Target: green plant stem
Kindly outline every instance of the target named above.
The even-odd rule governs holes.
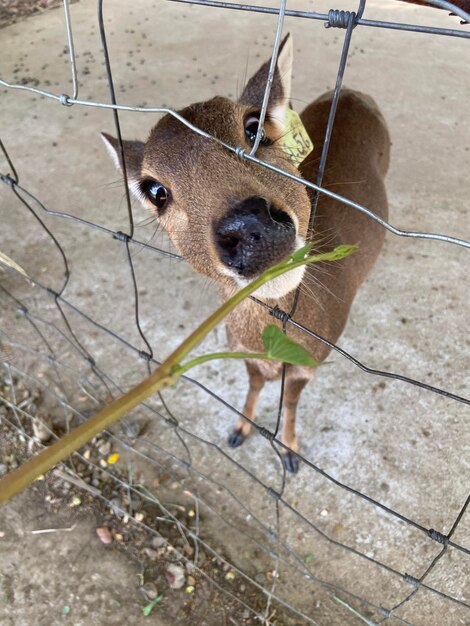
[[[224,303],[211,315],[151,374],[143,381],[71,431],[0,480],[0,505],[24,489],[40,476],[80,448],[102,431],[127,414],[151,395],[160,390],[177,382],[182,373],[189,368],[188,364],[181,366],[182,361],[206,336],[219,323],[242,301],[270,280],[302,265],[324,261],[333,261],[343,258],[355,250],[355,246],[337,246],[333,251],[309,256],[301,256],[298,251],[289,259],[270,268]],[[200,357],[193,360],[192,366],[202,362]]]
[[[253,359],[276,360],[266,353],[229,352],[217,352],[197,357],[188,361],[182,365],[177,367],[173,370],[174,374],[178,374],[180,376],[190,369],[196,366],[212,360],[227,359]]]

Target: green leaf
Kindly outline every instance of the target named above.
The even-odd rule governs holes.
[[[313,558],[313,556],[310,552],[309,554],[306,554],[304,558],[304,563],[307,564],[311,562]]]
[[[357,245],[346,244],[342,244],[337,246],[332,250],[326,253],[322,253],[321,255],[324,260],[333,261],[341,260],[343,258],[357,251],[358,247]]]
[[[142,608],[142,612],[145,617],[149,616],[153,610],[155,606],[156,605],[162,602],[163,598],[163,594],[159,594],[155,599],[144,607]]]
[[[310,242],[290,255],[286,263],[286,267],[291,262],[296,262],[294,263],[305,261],[306,263],[318,261],[337,261],[349,255],[358,249],[358,245],[345,244],[341,244],[337,246],[332,250],[325,252],[311,253],[313,248],[317,244],[314,242]]]
[[[289,259],[290,259],[295,262],[303,260],[310,252],[313,246],[313,243],[309,243],[307,244],[290,255]]]
[[[307,366],[318,366],[319,364],[305,349],[290,338],[285,335],[280,328],[274,325],[268,325],[264,330],[262,334],[262,340],[267,353],[268,357],[283,362],[294,365]]]

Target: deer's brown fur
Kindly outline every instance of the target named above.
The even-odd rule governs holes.
[[[177,249],[197,271],[216,281],[222,299],[226,299],[248,280],[247,268],[236,271],[224,262],[220,225],[243,209],[243,220],[247,219],[247,208],[253,200],[265,202],[269,216],[259,219],[270,220],[274,210],[289,223],[291,252],[306,239],[311,202],[306,188],[282,175],[255,164],[241,161],[219,144],[198,135],[168,114],[153,128],[147,142],[124,142],[126,164],[131,188],[146,206],[155,209],[142,192],[142,181],[157,181],[172,193],[170,201],[158,218]],[[358,252],[337,262],[309,266],[307,270],[269,284],[256,295],[269,304],[290,312],[296,287],[300,284],[300,294],[294,319],[334,343],[343,331],[357,289],[370,270],[382,246],[384,229],[364,214],[321,194],[315,218],[313,240],[319,242],[316,248],[329,249],[340,243],[359,244]],[[340,96],[323,185],[370,209],[383,218],[387,219],[387,200],[383,181],[388,167],[390,143],[384,119],[371,97],[345,88]],[[221,97],[190,106],[179,112],[189,122],[231,145],[249,148],[245,131],[246,120],[261,109],[268,68],[267,63],[251,78],[238,103]],[[298,170],[289,159],[278,140],[286,130],[284,117],[290,98],[292,43],[288,35],[281,49],[270,99],[265,131],[272,144],[259,146],[257,157],[296,175]],[[226,320],[230,349],[254,352],[262,351],[261,332],[273,319],[267,311],[251,300],[245,300]],[[250,430],[250,422],[255,419],[257,400],[265,382],[280,377],[282,364],[269,361],[247,360],[250,387],[243,413],[250,421],[239,420],[229,439],[230,446],[240,445]],[[326,93],[308,106],[300,116],[316,148],[300,166],[300,174],[314,182],[333,93]],[[296,407],[303,388],[313,375],[313,369],[287,365],[282,440],[290,450],[298,451],[295,429]],[[260,248],[258,273],[286,256],[282,241],[273,245],[263,239]],[[290,326],[287,333],[307,348],[320,363],[326,358],[329,348],[317,340]],[[118,165],[120,161],[117,141],[105,134],[104,139]],[[285,466],[292,471],[298,471],[296,455],[284,450]],[[251,265],[257,249],[246,243]],[[272,222],[282,238],[283,228],[273,216]],[[243,245],[236,239],[235,248]]]

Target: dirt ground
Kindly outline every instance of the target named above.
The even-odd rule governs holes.
[[[59,0],[0,0],[0,28],[19,22],[32,15],[44,12],[45,10],[60,7],[63,3]]]
[[[145,432],[130,444],[119,429],[117,478],[132,474],[176,509],[148,531],[99,502],[89,487],[68,486],[55,474],[0,510],[0,623],[9,625],[172,624],[207,626],[257,623],[240,599],[263,615],[267,596],[243,578],[242,573],[303,613],[304,618],[273,601],[269,618],[274,626],[357,626],[384,620],[377,610],[338,591],[340,587],[378,607],[392,608],[413,589],[408,583],[326,540],[321,533],[403,573],[420,578],[441,548],[418,530],[337,486],[306,464],[285,484],[284,501],[278,506],[265,486],[280,492],[283,479],[277,456],[267,440],[253,435],[240,450],[228,450],[225,439],[235,416],[221,403],[188,381],[163,397],[183,432],[143,407],[134,417],[146,421]],[[327,473],[425,527],[448,533],[468,495],[468,407],[402,383],[368,376],[336,354],[303,394],[298,421],[302,455]],[[354,32],[344,84],[373,95],[385,115],[393,141],[392,163],[387,181],[392,223],[405,229],[438,232],[469,239],[470,129],[467,120],[470,49],[469,40],[359,27]],[[356,301],[340,345],[369,366],[397,372],[469,397],[468,364],[468,250],[443,243],[400,238],[388,233],[383,253]],[[178,107],[219,94],[236,97],[247,77],[269,56],[275,17],[162,2],[116,2],[105,4],[105,20],[118,101],[123,104]],[[41,96],[1,87],[0,133],[20,176],[20,183],[51,209],[66,212],[116,231],[128,229],[122,187],[98,135],[114,130],[111,112],[92,107],[67,107]],[[60,365],[51,362],[44,344],[10,298],[1,293],[0,347],[9,344],[7,359],[16,369],[17,384],[41,388],[46,413],[63,426],[72,414],[92,412],[105,397],[103,386],[71,344],[48,324],[54,323],[68,336],[52,297],[0,269],[0,284],[44,321],[35,322],[50,344]],[[141,350],[146,349],[135,326],[133,288],[125,249],[109,235],[74,222],[40,213],[65,249],[72,275],[64,296],[95,320]],[[131,248],[138,285],[141,324],[158,360],[168,354],[217,304],[216,290],[184,264],[158,255],[149,249]],[[2,28],[1,79],[68,95],[72,90],[63,12],[57,8]],[[6,185],[0,187],[0,249],[40,282],[58,290],[63,280],[63,262],[44,231]],[[426,580],[429,587],[458,599],[457,604],[422,587],[395,615],[414,626],[470,625],[468,602],[469,556],[449,548]],[[294,104],[298,110],[334,84],[344,33],[314,21],[289,18],[285,26],[295,37]],[[109,102],[94,3],[81,2],[70,5],[80,82],[79,98]],[[147,364],[106,333],[66,309],[75,334],[109,378],[123,389],[147,374]],[[182,522],[195,532],[193,522],[174,512],[189,509],[187,491],[201,497],[200,537],[208,546],[202,573],[186,570],[184,588],[172,589],[165,572],[168,564],[192,561],[180,531]],[[404,5],[394,0],[369,0],[364,17],[457,28],[458,20],[438,11]],[[195,378],[239,410],[247,384],[242,364],[222,364],[196,370]],[[1,430],[0,468],[11,469],[32,447],[4,421]],[[151,113],[122,113],[121,124],[125,138],[144,138],[158,117]],[[169,243],[136,205],[136,238],[168,250]],[[267,387],[260,406],[259,424],[274,428],[280,386]],[[222,327],[209,336],[203,351],[224,349],[225,337]],[[468,548],[470,521],[466,513],[453,540]],[[152,541],[166,523],[170,553],[159,553]],[[324,12],[332,7],[321,0],[298,5]],[[95,529],[108,528],[113,540],[105,546]],[[59,383],[67,388],[70,406],[58,401]],[[355,607],[360,617],[334,599],[334,594]],[[155,511],[141,495],[144,513],[155,517]],[[161,399],[153,400],[150,407],[166,415]],[[162,595],[146,618],[142,610]],[[237,600],[207,582],[204,573]],[[355,3],[344,1],[342,8],[355,9]],[[321,581],[337,585],[327,592]],[[0,415],[16,421],[11,410]],[[0,172],[9,171],[2,157]],[[142,594],[150,583],[151,598]]]

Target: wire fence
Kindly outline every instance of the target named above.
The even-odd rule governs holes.
[[[108,435],[134,458],[157,469],[171,467],[176,476],[184,476],[196,515],[191,524],[183,521],[154,494],[144,492],[110,467],[97,466],[92,468],[107,474],[110,480],[158,507],[161,515],[179,531],[194,548],[193,557],[180,555],[181,560],[190,561],[198,574],[256,619],[272,625],[273,605],[279,606],[298,623],[327,624],[305,595],[303,602],[292,591],[292,580],[300,579],[320,593],[325,593],[346,623],[354,618],[370,624],[392,622],[409,625],[423,623],[407,617],[406,607],[413,602],[419,608],[430,602],[465,621],[469,607],[463,594],[433,582],[432,574],[445,555],[468,561],[469,549],[454,537],[465,516],[470,498],[465,499],[448,532],[430,528],[327,473],[311,460],[297,453],[316,490],[331,488],[346,511],[358,506],[356,526],[363,528],[374,519],[385,519],[389,537],[399,537],[397,551],[406,536],[426,559],[426,566],[415,566],[409,558],[382,560],[353,542],[339,541],[321,517],[314,518],[308,509],[289,498],[285,468],[280,453],[285,446],[277,437],[281,418],[283,378],[275,427],[270,429],[253,422],[253,428],[267,454],[272,454],[277,471],[273,481],[235,459],[217,439],[209,439],[177,418],[171,404],[177,391],[142,404],[137,413],[153,421],[159,438],[132,435],[133,419],[124,420],[122,429],[113,429]],[[29,288],[32,284],[36,295],[33,301],[0,284],[5,309],[17,312],[19,330],[4,327],[0,336],[6,379],[11,383],[12,394],[0,397],[8,411],[2,419],[38,445],[37,438],[24,426],[37,420],[33,408],[15,395],[15,379],[42,390],[49,403],[61,408],[64,427],[83,420],[106,401],[126,391],[121,376],[113,376],[94,353],[97,346],[116,346],[136,362],[143,363],[148,374],[159,362],[143,329],[133,249],[146,249],[149,253],[179,260],[179,255],[137,239],[125,165],[123,173],[128,220],[126,233],[61,211],[49,209],[22,181],[5,144],[0,144],[7,166],[0,178],[45,233],[61,257],[63,276],[59,287],[23,275],[19,269],[6,268]],[[277,168],[255,157],[263,126],[251,151],[224,143],[192,125],[172,109],[160,107],[128,106],[117,104],[102,1],[98,0],[98,21],[109,92],[109,103],[79,98],[79,82],[69,1],[64,0],[66,35],[72,81],[72,95],[53,93],[44,89],[0,79],[0,84],[7,88],[32,92],[63,106],[97,107],[111,110],[121,151],[120,111],[168,113],[199,135],[221,144],[238,158],[276,171],[313,190],[310,226],[321,194],[330,196],[367,215],[396,236],[435,241],[470,249],[470,241],[439,233],[407,231],[384,221],[369,210],[322,186],[335,112],[355,28],[379,28],[470,39],[468,28],[469,14],[448,2],[437,0],[428,3],[451,11],[462,19],[462,28],[441,28],[363,19],[366,0],[360,0],[357,11],[332,10],[326,13],[288,9],[285,0],[272,7],[206,0],[171,0],[180,3],[216,9],[258,12],[279,16],[273,47],[274,61],[279,48],[284,16],[322,21],[327,28],[344,29],[344,39],[325,142],[314,184]],[[74,228],[93,229],[123,248],[131,280],[135,326],[145,349],[100,323],[65,296],[72,270],[60,239],[50,227],[50,220],[68,220]],[[297,300],[288,312],[254,299],[288,330],[292,326],[316,338],[365,373],[382,378],[388,378],[463,405],[470,405],[470,400],[458,393],[395,372],[373,368],[293,319]],[[248,569],[216,548],[200,529],[208,517],[239,536],[271,563],[272,579],[260,581]],[[252,606],[242,594],[217,581],[197,561],[201,549],[224,563],[263,595],[264,607]],[[183,382],[194,394],[205,394],[214,405],[238,417],[242,414],[218,393],[188,375]],[[291,532],[299,526],[311,537],[316,549],[324,558],[323,567],[305,557]],[[83,481],[73,465],[78,460],[90,467],[93,463],[80,452],[65,465],[63,476],[83,487]],[[328,563],[338,559],[357,574],[353,577],[335,576]],[[220,464],[237,478],[231,480],[199,463],[199,457],[206,455],[212,468]],[[155,527],[133,517],[131,503],[127,509],[118,507],[118,514],[131,516],[132,522],[156,534]],[[251,498],[244,498],[238,486],[258,493],[263,506],[254,509]],[[96,487],[93,496],[104,500],[110,509],[117,506]],[[39,377],[37,364],[48,366],[49,378]],[[268,84],[260,117],[264,120],[269,96]],[[76,397],[85,396],[90,404],[85,411]],[[60,355],[65,352],[73,354],[74,364]],[[92,329],[96,337],[92,346],[88,336]],[[231,514],[220,503],[230,503]],[[55,430],[50,428],[50,436],[57,437]],[[262,512],[267,505],[271,514]]]

